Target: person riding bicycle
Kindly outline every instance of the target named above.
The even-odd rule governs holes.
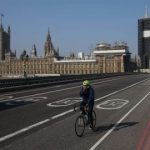
[[[84,111],[85,106],[88,106],[88,118],[90,119],[87,121],[92,123],[93,122],[92,118],[92,114],[94,105],[94,92],[95,94],[93,87],[91,85],[89,80],[85,80],[84,82],[83,80],[83,84],[82,87],[80,91],[80,95],[82,98],[82,102],[80,104],[80,109],[84,115],[85,113],[85,109]]]

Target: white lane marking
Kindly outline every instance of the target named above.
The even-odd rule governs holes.
[[[0,138],[0,142],[4,141],[15,136],[19,134],[27,131],[35,127],[39,126],[43,124],[45,124],[45,123],[50,121],[50,119],[46,119],[42,121],[35,124],[31,125],[27,127],[17,131],[13,133],[12,133]]]
[[[23,100],[25,101],[35,102],[47,99],[47,97],[34,97],[25,99]],[[16,101],[18,101],[17,99]]]
[[[1,101],[0,102],[1,103],[8,102],[5,104],[9,103],[20,102],[35,102],[47,99],[47,97],[44,97],[41,96],[37,97],[32,97],[22,98],[18,99],[20,98],[16,99],[9,99]]]
[[[4,104],[9,105],[15,105],[15,103],[22,102],[35,102],[47,99],[47,97],[43,97],[39,96],[41,97],[30,97],[18,99],[15,100],[9,99],[1,101],[0,102],[1,103],[7,102]]]
[[[73,89],[78,87],[82,87],[80,86],[74,86],[76,87],[71,87],[63,89],[53,91],[42,93],[35,94],[27,96],[20,97],[12,99],[6,100],[4,100],[0,101],[0,103],[3,102],[11,100],[16,100],[24,98],[28,98],[29,96],[29,98],[35,96],[42,95],[50,93],[55,93],[56,92],[68,90]],[[122,89],[109,94],[99,98],[94,101],[98,101],[105,98],[115,94],[121,91],[125,90],[138,84],[145,81],[149,80],[150,79],[145,79],[129,86]],[[113,80],[109,80],[95,83],[93,84],[99,84],[100,83],[107,82],[115,80],[118,80],[116,79],[111,79]]]
[[[140,81],[133,84],[124,88],[117,91],[116,91],[104,96],[97,99],[94,101],[98,101],[108,97],[115,94],[125,90],[139,84],[145,81],[149,80],[150,79],[146,79],[141,81]]]
[[[55,87],[57,87],[59,86],[61,87],[66,85],[57,85],[52,87],[41,88],[41,89],[34,89],[29,91],[23,91],[23,92],[22,91],[18,91],[18,92],[13,92],[13,94],[18,94],[18,93],[26,93],[26,92],[31,92],[31,91],[39,91],[40,90],[41,91],[41,89],[50,89]],[[96,84],[96,83],[103,83],[104,82],[114,81],[114,80],[122,79],[122,78],[128,78],[128,77],[114,77],[115,79],[107,80],[107,79],[105,80],[105,79],[103,79],[105,81],[97,82],[93,84]],[[99,81],[99,80],[102,80],[102,79],[99,79],[94,81]],[[77,84],[77,83],[72,83],[72,84]],[[8,94],[5,94],[5,95],[8,95]],[[10,95],[10,94],[9,95]]]
[[[143,80],[138,82],[124,88],[117,91],[116,91],[104,96],[97,99],[94,101],[98,101],[108,97],[115,94],[125,90],[139,84],[145,81],[149,80],[150,79],[145,79]],[[50,105],[52,104],[47,104]],[[61,99],[60,101],[62,101]]]
[[[62,91],[73,89],[80,87],[82,86],[80,84],[79,86],[71,87],[57,90],[53,91],[52,91],[41,93],[31,95],[20,97],[12,99],[8,99],[11,100],[16,100],[17,99],[30,97],[35,96],[47,94],[53,93],[57,92]],[[95,85],[101,83],[110,82],[115,80],[119,80],[117,79],[113,79],[105,81],[104,81],[93,83],[93,85]],[[4,100],[7,101],[9,100]],[[146,80],[146,79],[145,78],[145,80]],[[143,79],[143,81],[144,81],[144,80]],[[29,92],[29,91],[28,90],[28,92]],[[9,93],[9,95],[10,95],[10,94]],[[0,100],[0,102],[1,102],[1,101]],[[4,102],[4,101],[3,100],[3,102]]]
[[[73,89],[78,87],[82,87],[81,86],[77,86],[75,87],[71,87],[63,89],[52,91],[41,93],[31,95],[27,96],[20,97],[12,99],[8,99],[11,100],[16,100],[22,98],[20,99],[25,98],[30,98],[34,96],[37,96],[47,94],[53,93],[57,92],[62,91]],[[0,102],[9,101],[7,100],[3,100],[5,101],[0,101]]]
[[[101,138],[88,150],[95,150],[99,144],[100,145],[109,135],[110,133],[111,135],[111,132],[115,130],[115,129],[118,125],[119,124],[127,117],[128,117],[128,115],[138,107],[149,95],[150,93],[149,91],[139,102],[126,113],[113,127]]]
[[[71,109],[69,110],[54,116],[49,119],[46,119],[35,124],[34,124],[22,129],[15,132],[2,137],[0,137],[0,142],[2,142],[15,136],[27,131],[33,128],[41,125],[46,123],[50,121],[58,118],[62,116],[70,113],[74,111],[75,110]]]
[[[0,97],[0,101],[5,101],[7,99],[8,100],[13,98],[13,96],[7,95],[1,95]]]
[[[37,124],[40,124],[42,122],[42,124],[46,123],[46,122],[50,121],[50,120],[55,118],[55,119],[64,115],[73,111],[73,109],[70,110],[66,111],[68,112],[64,112],[55,116],[51,117],[51,119],[47,119],[45,120],[40,122],[32,125],[28,127],[26,128],[28,129],[25,128],[17,131],[13,133],[12,133],[0,138],[0,142],[1,142],[10,138],[14,137],[16,135],[21,134],[21,133],[29,130],[37,126],[40,126]],[[119,92],[115,92],[111,93],[96,100],[100,100],[107,97],[116,93],[117,93]],[[143,80],[139,82],[137,82],[137,84],[133,84],[134,86],[140,83],[145,81],[149,79],[144,79],[146,80]],[[127,87],[125,88],[124,89],[125,91],[127,89]],[[132,85],[130,86],[128,88],[132,87]]]
[[[47,106],[52,107],[63,107],[68,106],[79,102],[83,99],[79,97],[80,98],[75,98],[77,97],[73,98],[66,98],[61,100],[55,101],[51,103],[46,104]]]
[[[71,109],[67,111],[60,114],[56,115],[52,117],[51,118],[51,119],[55,119],[67,114],[73,112],[75,110]]]
[[[129,100],[121,99],[110,99],[112,100],[108,100],[101,103],[97,105],[96,104],[96,108],[101,109],[108,109],[106,110],[110,109],[109,110],[115,109],[119,109],[126,105],[128,102],[129,104]]]

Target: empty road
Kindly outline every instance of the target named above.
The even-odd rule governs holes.
[[[106,78],[92,81],[92,84],[95,90],[95,105],[94,109],[97,115],[97,121],[95,131],[93,131],[87,128],[82,138],[76,136],[74,129],[75,118],[79,115],[79,112],[74,112],[73,109],[74,104],[78,104],[81,100],[79,93],[82,84],[81,82],[64,85],[25,90],[13,92],[8,92],[0,95],[0,150],[80,150],[150,150],[150,82],[150,74],[141,74],[139,75],[130,75]]]

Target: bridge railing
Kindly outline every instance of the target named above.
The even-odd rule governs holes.
[[[108,73],[104,74],[94,74],[70,75],[53,76],[45,77],[34,77],[30,78],[6,79],[0,79],[0,92],[5,92],[9,90],[19,90],[27,88],[33,88],[45,86],[49,86],[63,84],[74,82],[81,81],[88,79],[91,80],[103,78],[109,77],[120,76],[126,75],[139,74],[137,73]]]

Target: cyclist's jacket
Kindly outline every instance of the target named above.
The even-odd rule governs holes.
[[[91,86],[85,90],[84,91],[83,86],[80,91],[80,96],[84,99],[82,100],[89,104],[94,104],[94,90]]]

